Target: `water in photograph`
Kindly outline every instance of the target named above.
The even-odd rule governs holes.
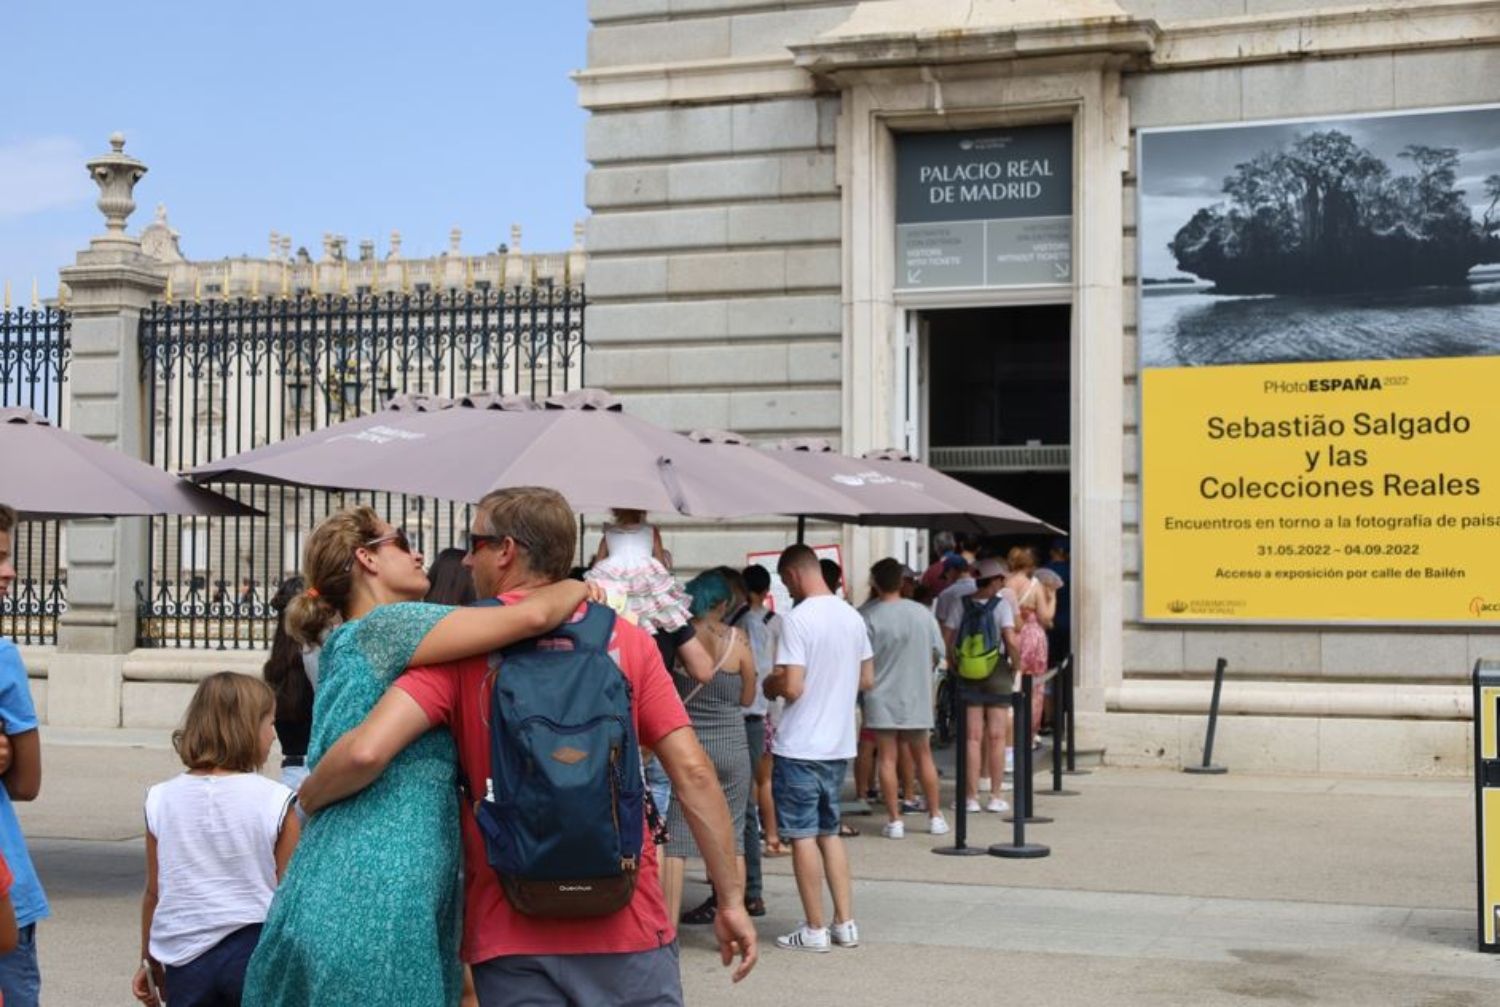
[[[1392,359],[1500,355],[1500,268],[1489,266],[1473,270],[1467,287],[1428,287],[1333,295],[1289,296],[1223,296],[1213,294],[1211,284],[1150,284],[1143,287],[1140,329],[1143,367],[1199,366],[1275,362]]]

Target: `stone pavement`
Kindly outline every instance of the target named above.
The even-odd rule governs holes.
[[[1500,976],[1500,959],[1475,953],[1472,794],[1467,784],[1442,781],[1257,776],[1191,777],[1168,772],[1106,769],[1067,781],[1078,797],[1038,797],[1038,812],[1057,816],[1054,824],[1032,826],[1031,837],[1052,847],[1052,857],[1036,861],[939,857],[927,851],[953,838],[931,838],[913,816],[902,842],[879,838],[880,816],[851,818],[866,834],[849,842],[864,946],[820,955],[788,953],[770,945],[800,918],[788,859],[767,861],[769,916],[760,921],[763,961],[746,983],[731,989],[704,928],[683,929],[683,974],[689,1002],[758,1005],[1001,1003],[1023,999],[1036,1004],[1417,1004],[1443,1007],[1490,1002]],[[142,874],[140,801],[146,785],[177,771],[163,732],[44,731],[44,795],[21,813],[53,905],[54,917],[39,929],[47,1004],[125,1005],[138,942],[138,898]],[[970,844],[983,845],[1008,837],[1010,825],[982,814],[971,821]],[[692,881],[688,904],[706,890]]]

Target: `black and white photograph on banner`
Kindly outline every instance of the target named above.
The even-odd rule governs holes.
[[[1165,367],[1284,362],[1500,355],[1500,107],[1490,106],[1407,114],[1273,122],[1185,129],[1142,130],[1139,143],[1140,331],[1142,367]]]

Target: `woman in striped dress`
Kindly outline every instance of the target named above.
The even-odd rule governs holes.
[[[695,632],[714,659],[715,675],[707,684],[695,688],[684,701],[698,738],[714,765],[732,815],[738,867],[743,881],[745,865],[743,843],[744,819],[751,780],[750,763],[742,708],[752,702],[757,678],[754,657],[743,633],[724,624],[724,617],[733,597],[727,581],[717,572],[707,572],[687,583]],[[660,871],[670,920],[678,919],[681,906],[686,858],[698,854],[679,802],[671,802],[668,824],[670,837]]]

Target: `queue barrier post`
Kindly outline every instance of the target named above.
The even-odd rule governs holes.
[[[1017,816],[1024,817],[1027,824],[1047,824],[1055,821],[1050,817],[1036,815],[1034,807],[1034,754],[1031,727],[1035,680],[1033,676],[1022,674],[1020,678],[1020,689],[1012,695],[1013,705],[1018,695],[1025,715],[1015,714],[1014,726],[1016,751],[1012,813],[1003,820],[1010,821]]]
[[[1010,859],[1034,859],[1050,856],[1050,848],[1044,845],[1026,842],[1025,828],[1026,822],[1038,820],[1027,815],[1030,798],[1030,773],[1031,769],[1030,748],[1030,675],[1022,678],[1022,689],[1011,696],[1012,711],[1024,745],[1018,745],[1017,750],[1013,814],[1006,819],[1013,823],[1012,843],[999,843],[991,845],[988,851],[990,855]]]
[[[1219,712],[1222,686],[1228,660],[1221,657],[1216,662],[1208,723],[1202,761],[1201,765],[1189,765],[1183,767],[1183,771],[1192,774],[1200,774],[1217,775],[1227,773],[1227,767],[1212,763],[1212,753],[1215,740],[1217,720]]]
[[[1062,664],[1065,669],[1063,676],[1063,691],[1066,707],[1064,721],[1066,728],[1066,775],[1077,776],[1090,775],[1091,771],[1086,769],[1078,769],[1076,765],[1076,726],[1075,715],[1076,711],[1075,698],[1076,666],[1074,654],[1069,654]]]
[[[956,734],[956,769],[954,845],[934,848],[932,853],[948,856],[975,856],[985,853],[985,849],[968,846],[966,840],[967,829],[966,806],[967,755],[967,704],[960,689],[956,687],[951,690],[952,700],[956,708],[957,729]]]
[[[1054,692],[1052,741],[1050,758],[1051,772],[1051,788],[1040,792],[1045,796],[1077,796],[1079,792],[1063,788],[1063,752],[1065,731],[1063,726],[1066,700],[1065,683],[1071,656],[1050,671],[1043,681],[1055,680]]]

